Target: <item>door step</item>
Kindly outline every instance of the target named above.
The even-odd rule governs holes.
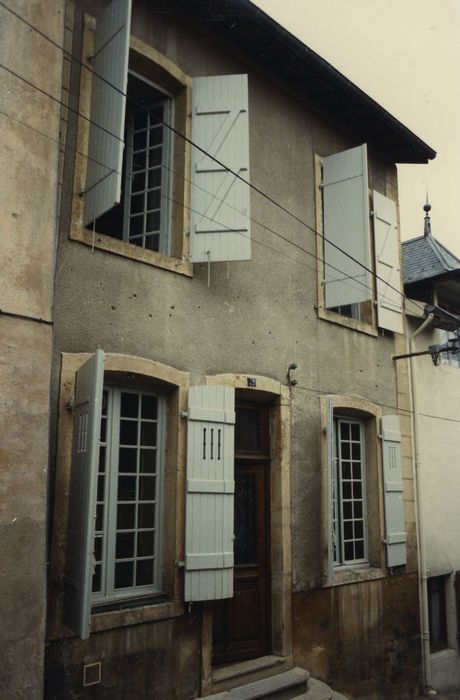
[[[308,681],[308,688],[306,692],[298,695],[292,700],[348,700],[345,696],[333,690],[326,684],[316,679],[310,678]]]
[[[266,699],[275,700],[291,700],[297,697],[305,697],[309,675],[308,671],[299,667],[296,667],[288,671],[225,691],[198,699],[199,700],[262,700]]]

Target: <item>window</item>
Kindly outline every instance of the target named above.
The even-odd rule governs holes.
[[[334,562],[334,566],[360,564],[367,562],[367,526],[366,469],[364,435],[364,424],[359,421],[341,418],[334,421],[334,427],[335,469],[333,475],[332,491]]]
[[[443,353],[443,359],[444,363],[454,367],[460,368],[460,328],[455,331],[450,332],[448,331],[441,331],[442,336],[441,341],[443,343],[448,343],[452,346],[455,344],[451,341],[456,341],[456,347],[459,348],[455,351],[453,350],[449,352]]]
[[[430,636],[430,645],[431,651],[437,651],[447,647],[447,629],[446,606],[446,576],[437,576],[428,579],[428,598],[429,614]]]
[[[190,263],[251,259],[250,220],[249,158],[248,75],[226,75],[191,78],[153,47],[131,35],[131,0],[112,0],[97,17],[95,30],[88,22],[85,28],[83,60],[92,55],[91,72],[82,71],[80,112],[90,114],[90,120],[81,119],[79,126],[79,151],[88,151],[88,158],[77,158],[76,184],[80,197],[74,197],[70,237],[89,245],[189,276],[193,275]]]
[[[160,547],[164,429],[164,406],[162,397],[154,394],[115,387],[105,387],[103,394],[97,484],[95,534],[93,555],[94,563],[92,582],[93,601],[98,602],[123,597],[158,592],[160,588]]]
[[[338,322],[341,318],[343,324],[370,333],[376,321],[373,302],[376,294],[378,326],[402,334],[402,304],[399,245],[396,204],[391,200],[376,191],[372,192],[373,211],[372,215],[373,229],[370,225],[367,149],[364,144],[355,148],[328,156],[317,160],[317,176],[320,181],[317,190],[317,226],[324,234],[317,240],[319,261],[318,312],[320,317]],[[374,248],[374,261],[370,256]],[[373,280],[372,270],[377,274]]]
[[[348,582],[358,575],[370,578],[381,576],[385,561],[388,568],[406,565],[406,536],[401,455],[401,436],[398,416],[390,415],[381,416],[379,407],[363,399],[336,395],[321,398],[323,428],[322,457],[323,494],[324,580],[327,585]]]
[[[172,131],[165,126],[173,122],[173,103],[171,98],[148,81],[130,71],[128,79],[126,117],[124,140],[126,145],[123,161],[121,202],[94,221],[88,224],[89,228],[94,227],[96,231],[153,251],[168,254],[170,249],[170,191],[172,152]]]

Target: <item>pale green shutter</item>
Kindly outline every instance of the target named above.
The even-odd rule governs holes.
[[[187,454],[185,561],[185,601],[209,600],[231,597],[233,593],[234,492],[234,389],[230,387],[214,386],[198,386],[190,389],[189,397]]]
[[[369,269],[369,215],[368,190],[367,149],[365,144],[358,147],[323,158],[323,202],[324,236],[324,253],[325,299],[327,309],[361,302],[371,299],[371,283]],[[337,247],[348,254],[341,252]]]
[[[105,356],[102,350],[98,350],[76,373],[76,388],[74,412],[73,447],[69,497],[66,568],[66,590],[64,598],[63,619],[65,624],[83,639],[89,637],[91,593],[95,520],[98,461]]]
[[[395,415],[382,416],[382,453],[384,481],[385,522],[386,528],[385,540],[387,555],[387,566],[392,567],[406,564],[406,540],[402,475],[401,458],[401,435],[399,429],[399,418]]]
[[[94,70],[92,80],[91,115],[87,168],[87,177],[84,194],[85,207],[84,212],[84,223],[85,227],[120,202],[121,194],[125,114],[131,17],[131,0],[113,0],[97,19]]]
[[[377,278],[376,286],[377,290],[377,314],[379,327],[403,334],[402,297],[400,262],[400,250],[397,223],[397,216],[396,205],[393,201],[373,190],[374,228],[375,252],[375,266]]]
[[[336,543],[336,539],[334,529],[334,508],[338,507],[337,501],[334,497],[334,491],[336,483],[335,441],[334,431],[333,408],[333,403],[332,399],[328,397],[326,406],[327,414],[327,432],[326,436],[327,442],[327,537],[327,581],[330,586],[333,581],[334,554]]]
[[[226,75],[224,76],[194,78],[192,90],[192,142],[202,149],[192,147],[192,172],[190,228],[190,261],[195,262],[245,260],[251,259],[250,224],[250,186],[228,171],[236,173],[249,182],[248,92],[247,75]]]

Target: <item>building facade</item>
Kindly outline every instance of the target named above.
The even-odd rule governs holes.
[[[391,358],[404,348],[405,315],[402,301],[396,162],[425,163],[434,152],[339,73],[246,0],[219,3],[98,1],[67,3],[61,91],[64,149],[56,247],[53,348],[47,355],[50,372],[50,519],[45,695],[48,699],[114,697],[198,698],[299,667],[354,698],[415,693],[420,683],[419,609],[408,373]]]

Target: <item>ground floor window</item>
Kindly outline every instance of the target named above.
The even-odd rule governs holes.
[[[428,595],[429,615],[430,637],[430,645],[431,651],[437,651],[447,647],[447,629],[446,606],[446,576],[436,576],[428,579]]]
[[[112,386],[105,386],[103,392],[98,469],[92,588],[94,602],[159,591],[160,587],[160,548],[161,502],[164,442],[164,413],[163,398],[155,394]]]

